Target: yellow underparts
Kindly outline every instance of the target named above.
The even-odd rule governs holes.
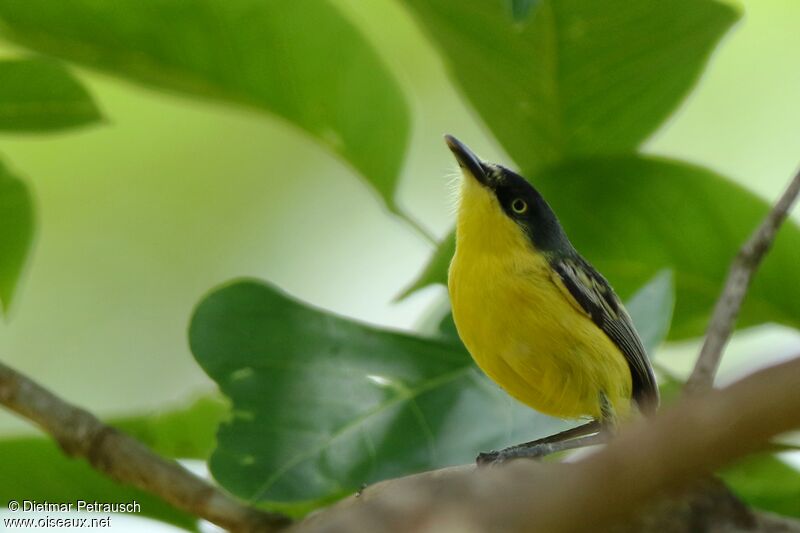
[[[449,288],[454,319],[459,335],[479,367],[513,397],[540,412],[561,418],[604,417],[601,408],[603,394],[618,419],[626,419],[630,414],[631,374],[623,354],[580,308],[549,267],[545,257],[536,250],[517,224],[503,212],[493,193],[466,175],[462,188],[458,217],[456,250],[449,272]]]

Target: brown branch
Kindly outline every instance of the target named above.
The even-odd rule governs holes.
[[[800,358],[760,371],[724,389],[688,396],[652,419],[639,421],[600,451],[575,463],[541,463],[519,460],[501,468],[455,467],[385,482],[366,489],[363,495],[321,512],[290,530],[295,533],[435,531],[502,532],[546,531],[555,532],[601,530],[632,519],[655,499],[672,497],[700,482],[699,503],[711,493],[702,487],[711,472],[765,446],[769,439],[800,425]],[[800,531],[799,522],[750,511],[734,502],[725,503],[732,530]],[[663,514],[668,521],[675,510]]]
[[[97,470],[120,482],[131,485],[155,495],[177,508],[234,532],[257,532],[270,533],[279,531],[290,523],[285,517],[247,507],[212,485],[188,471],[176,462],[162,458],[140,442],[103,423],[90,413],[62,400],[32,380],[0,362],[0,402],[11,410],[35,423],[54,438],[67,455],[84,458]]]
[[[800,190],[800,170],[794,177],[780,198],[767,215],[761,224],[742,247],[733,261],[722,293],[716,304],[700,354],[684,390],[690,393],[697,392],[711,387],[719,366],[723,350],[731,335],[738,314],[754,274],[773,242],[780,226],[788,215],[790,209]]]

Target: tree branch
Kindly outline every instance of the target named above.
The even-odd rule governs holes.
[[[785,219],[800,190],[800,171],[798,171],[780,198],[767,215],[761,224],[742,247],[733,261],[722,293],[716,304],[700,354],[684,390],[690,393],[697,392],[711,387],[719,366],[723,350],[731,335],[738,314],[754,274],[773,242],[778,229]]]
[[[155,495],[177,508],[209,521],[230,531],[272,533],[278,531],[290,523],[285,517],[247,507],[212,485],[188,471],[176,462],[162,458],[138,441],[103,423],[90,413],[62,400],[32,380],[0,362],[0,402],[11,410],[35,423],[56,440],[67,455],[84,458],[97,470],[120,482],[131,485]]]
[[[628,527],[621,530],[672,531],[697,529],[666,527],[683,508],[688,525],[697,524],[712,508],[722,513],[711,517],[715,531],[800,531],[800,522],[751,511],[707,477],[712,471],[761,448],[774,436],[800,426],[800,358],[753,374],[726,388],[687,397],[650,420],[640,420],[600,451],[574,463],[540,463],[519,460],[501,468],[455,467],[380,483],[326,511],[322,511],[291,529],[292,533],[437,531],[502,532],[546,531],[551,532],[602,530],[627,521]],[[648,529],[644,525],[655,516],[659,521]],[[702,503],[713,499],[713,506]]]

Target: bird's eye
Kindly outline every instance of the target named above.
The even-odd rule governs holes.
[[[519,214],[524,214],[528,208],[528,204],[523,200],[519,198],[513,200],[511,204],[511,208],[514,213]]]

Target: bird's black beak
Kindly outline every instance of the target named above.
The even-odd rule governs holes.
[[[490,181],[486,167],[472,151],[457,139],[450,135],[445,135],[445,140],[449,148],[454,155],[460,167],[465,170],[475,178],[478,182],[487,187],[491,187]]]

